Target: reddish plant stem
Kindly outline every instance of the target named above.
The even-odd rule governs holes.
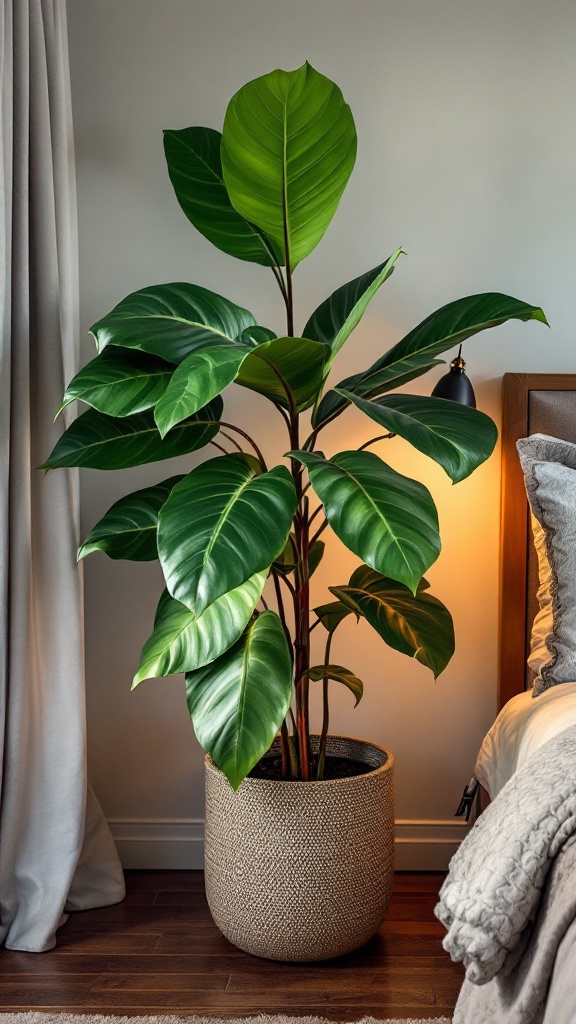
[[[329,708],[328,691],[329,681],[327,676],[323,676],[323,720],[318,755],[318,759],[316,779],[322,781],[324,774],[327,738],[329,723]],[[324,665],[328,665],[330,661],[330,652],[332,637],[333,633],[329,632],[326,643]]]
[[[307,674],[309,666],[309,610],[308,552],[309,548],[308,506],[307,499],[303,498],[302,466],[297,460],[292,460],[292,473],[296,490],[299,514],[294,519],[294,530],[298,561],[294,599],[295,649],[295,670],[296,716],[298,747],[301,777],[305,781],[311,781],[311,765],[309,731],[309,683]],[[290,435],[291,447],[296,451],[299,447],[299,420],[297,416],[292,419]]]
[[[288,774],[290,761],[288,729],[285,720],[282,724],[280,733],[281,753],[281,765],[282,777],[286,778]]]
[[[262,467],[263,471],[267,471],[267,466],[261,451],[252,437],[242,429],[235,425],[227,422],[221,421],[220,423],[220,427],[226,427],[227,429],[235,431],[246,439],[252,447]]]
[[[310,542],[310,546],[316,542],[319,538],[323,531],[327,528],[328,524],[328,520],[325,520],[313,536]]]
[[[358,448],[358,452],[364,450],[373,444],[381,440],[394,438],[396,435],[391,432],[373,438],[366,442]]]

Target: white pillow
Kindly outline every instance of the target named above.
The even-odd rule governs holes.
[[[526,691],[516,695],[502,709],[493,725],[485,737],[475,766],[474,775],[493,800],[512,776],[540,746],[569,726],[576,725],[576,681],[548,689],[537,701],[532,700],[531,691]]]

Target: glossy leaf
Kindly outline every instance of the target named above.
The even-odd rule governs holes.
[[[287,576],[297,568],[296,558],[293,544],[289,537],[284,549],[279,558],[274,561],[274,568],[282,574]],[[310,579],[318,567],[323,557],[325,548],[324,542],[320,540],[316,540],[310,547],[308,555],[308,578]]]
[[[338,87],[307,64],[295,71],[276,70],[244,85],[230,101],[225,118],[221,151],[224,179],[232,204],[241,215],[258,226],[273,243],[281,263],[294,269],[318,244],[332,219],[355,162],[356,134],[352,114]]]
[[[432,357],[458,345],[477,333],[502,324],[512,319],[527,321],[532,319],[547,323],[543,310],[506,295],[498,293],[483,293],[454,300],[431,314],[375,363],[371,369],[373,373],[381,369],[393,366],[400,361],[417,354]]]
[[[262,593],[267,574],[263,572],[253,576],[240,586],[219,598],[197,618],[191,610],[176,600],[165,590],[160,598],[152,634],[143,648],[139,667],[133,682],[133,688],[145,679],[197,670],[212,662],[237,642],[250,620]]]
[[[302,338],[282,337],[261,344],[251,352],[242,364],[237,377],[237,383],[257,392],[286,408],[290,406],[289,393],[297,410],[301,412],[314,402],[325,376],[329,351],[324,344]]]
[[[351,614],[351,609],[345,605],[340,601],[333,601],[314,608],[314,612],[328,632],[332,633],[343,620],[346,617]],[[357,620],[359,615],[356,615]]]
[[[59,413],[74,400],[79,400],[99,411],[113,417],[122,417],[142,412],[154,407],[164,393],[173,371],[173,366],[159,358],[136,352],[129,352],[112,347],[94,358],[78,372],[67,387]]]
[[[441,465],[454,482],[459,482],[468,476],[492,454],[497,440],[497,429],[493,421],[485,414],[477,410],[455,402],[433,397],[399,394],[368,401],[342,389],[335,390],[382,427],[402,437],[423,453]]]
[[[234,589],[261,570],[268,569],[284,548],[296,507],[296,493],[292,477],[285,467],[280,466],[261,474],[259,464],[251,456],[235,453],[210,460],[197,467],[174,488],[159,517],[158,548],[167,587],[174,598],[187,606],[198,616],[221,595]]]
[[[429,491],[422,484],[398,473],[372,453],[352,451],[340,453],[328,461],[321,453],[300,452],[289,453],[307,467],[313,488],[323,504],[326,517],[331,527],[344,544],[372,568],[405,584],[414,592],[421,577],[438,556],[441,548],[436,508]]]
[[[329,664],[327,665],[315,666],[309,669],[308,674],[309,679],[313,681],[318,681],[327,678],[342,683],[351,691],[355,698],[355,708],[363,696],[363,683],[354,673],[342,666]]]
[[[454,629],[450,612],[440,601],[427,592],[427,585],[425,581],[414,594],[400,583],[385,577],[366,566],[361,566],[353,574],[347,586],[330,588],[331,592],[351,611],[364,617],[390,647],[417,660],[432,671],[436,677],[443,671],[454,653]]]
[[[243,329],[240,340],[243,344],[255,347],[265,342],[273,340],[278,336],[273,331],[268,328],[256,325]]]
[[[371,367],[365,371],[346,378],[337,385],[338,389],[351,391],[356,395],[366,398],[376,397],[393,390],[424,374],[435,366],[444,364],[443,360],[431,359],[427,356],[413,356],[399,362],[390,367],[375,370]],[[329,390],[313,413],[312,422],[315,427],[333,419],[350,404],[337,390]]]
[[[384,282],[393,272],[395,263],[402,251],[399,247],[387,261],[372,270],[340,287],[329,296],[316,310],[306,325],[303,333],[305,337],[322,342],[330,347],[332,361],[361,319],[370,301]]]
[[[106,513],[90,532],[78,552],[78,560],[97,550],[101,550],[113,559],[124,559],[140,561],[154,560],[158,557],[157,540],[158,513],[170,494],[172,489],[184,477],[175,476],[157,485],[139,490],[119,499]]]
[[[292,665],[285,633],[281,621],[275,613],[268,611],[252,621],[239,641],[229,650],[210,665],[185,676],[188,706],[198,740],[235,789],[269,749],[287,713],[292,695]]]
[[[185,283],[170,283],[148,287],[130,294],[91,328],[99,353],[109,345],[139,350],[158,356],[171,363],[178,364],[197,348],[213,341],[237,341],[246,327],[253,327],[256,322],[252,314],[219,295],[199,286]]]
[[[154,413],[155,421],[163,438],[175,425],[196,412],[234,381],[243,362],[253,349],[247,346],[224,342],[198,350],[190,355],[176,368],[162,397],[156,406]]]
[[[275,265],[272,245],[261,231],[242,217],[231,204],[223,178],[220,151],[222,135],[218,131],[203,127],[191,127],[180,130],[165,130],[163,136],[164,148],[170,179],[180,206],[187,217],[200,233],[221,250],[239,259],[270,267]]]
[[[273,563],[273,568],[283,575],[288,575],[296,568],[296,557],[293,545],[291,539],[292,533],[287,540],[283,550]]]
[[[178,456],[197,450],[207,445],[218,432],[223,405],[220,398],[216,398],[205,408],[173,430],[164,441],[159,434],[151,411],[124,418],[111,418],[91,409],[76,419],[60,438],[49,457],[41,468],[74,467],[78,466],[104,470],[122,469]]]

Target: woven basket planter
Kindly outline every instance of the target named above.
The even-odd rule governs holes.
[[[205,874],[207,898],[214,921],[228,939],[243,950],[260,957],[286,961],[317,961],[343,955],[365,943],[377,930],[386,913],[392,890],[394,849],[393,754],[381,747],[356,739],[334,736],[328,738],[328,754],[348,757],[372,766],[370,773],[349,778],[311,783],[246,779],[235,794],[224,776],[207,756],[206,761],[206,811]]]

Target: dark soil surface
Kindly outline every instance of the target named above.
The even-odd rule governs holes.
[[[366,774],[374,770],[374,767],[358,761],[342,757],[327,756],[325,764],[324,779],[329,780],[347,778]],[[282,777],[281,760],[279,756],[270,756],[262,759],[252,770],[249,774],[249,778],[255,778],[273,781],[301,781]]]

